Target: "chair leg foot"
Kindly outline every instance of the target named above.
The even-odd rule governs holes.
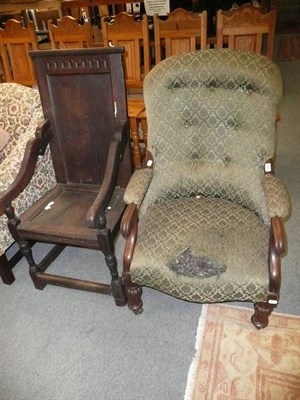
[[[269,321],[269,317],[272,312],[274,308],[274,306],[267,303],[261,302],[259,302],[254,304],[254,313],[251,318],[251,320],[254,326],[258,329],[263,329],[263,328],[267,327]]]
[[[47,284],[46,283],[42,283],[36,275],[36,268],[32,267],[29,268],[29,273],[35,288],[39,290],[43,290]]]
[[[2,280],[4,284],[10,285],[14,282],[15,278],[13,273],[12,272],[11,267],[5,253],[0,256],[0,275]]]
[[[126,295],[124,286],[120,277],[111,281],[111,283],[112,291],[116,306],[125,306],[127,303],[127,297]]]
[[[138,285],[132,285],[134,286],[126,287],[126,291],[128,298],[128,305],[129,309],[133,311],[135,315],[143,313],[143,303],[141,299],[142,291],[142,287]]]

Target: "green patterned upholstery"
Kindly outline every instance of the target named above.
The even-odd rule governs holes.
[[[136,170],[132,176],[124,194],[124,200],[126,204],[135,203],[139,208],[143,200],[152,178],[152,169],[148,168],[143,168],[145,169],[140,169]]]
[[[274,134],[277,106],[282,90],[281,75],[276,65],[266,58],[254,53],[223,49],[218,49],[184,54],[166,59],[150,72],[144,83],[144,94],[149,126],[148,146],[155,160],[153,178],[141,210],[143,214],[149,205],[160,201],[200,192],[205,195],[226,198],[257,212],[263,220],[268,220],[262,182],[263,178],[263,164],[274,154]]]
[[[270,231],[270,218],[275,215],[286,216],[289,211],[289,197],[279,179],[264,174],[264,165],[267,160],[274,157],[275,126],[277,108],[282,92],[282,82],[280,72],[276,65],[265,57],[254,53],[227,49],[215,49],[187,53],[171,57],[158,64],[145,78],[144,93],[148,123],[148,147],[154,158],[152,175],[141,171],[128,186],[125,197],[127,203],[134,202],[139,208],[139,231],[130,269],[132,281],[141,285],[149,286],[186,300],[202,302],[214,302],[234,300],[266,301],[268,293],[268,247]],[[176,272],[167,266],[189,247],[194,256],[227,267],[220,275],[208,277],[188,276]]]
[[[275,176],[270,175],[266,175],[264,181],[264,189],[266,198],[266,202],[268,213],[270,217],[278,216],[285,219],[289,216],[291,209],[290,199],[286,187],[280,178]]]
[[[199,197],[200,198],[183,198],[162,203],[149,207],[147,214],[140,218],[139,233],[130,270],[132,281],[142,285],[149,286],[168,293],[176,297],[197,302],[220,302],[230,300],[266,301],[268,282],[268,270],[267,266],[269,231],[269,227],[263,224],[254,213],[227,200]],[[226,266],[227,270],[219,276],[213,276],[209,278],[195,277],[180,275],[168,268],[167,264],[189,246],[197,257],[204,255]]]

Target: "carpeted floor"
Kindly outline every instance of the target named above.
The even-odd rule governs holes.
[[[300,399],[300,317],[273,313],[270,319],[269,326],[262,331],[258,331],[248,323],[252,312],[247,308],[218,305],[209,305],[202,308],[202,314],[199,321],[196,343],[196,354],[190,368],[185,400],[199,400],[234,399],[261,400],[268,399],[273,400]]]

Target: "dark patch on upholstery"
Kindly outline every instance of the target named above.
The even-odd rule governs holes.
[[[254,84],[246,78],[238,79],[231,79],[222,81],[215,79],[204,80],[190,79],[186,80],[181,77],[175,77],[167,83],[166,88],[171,90],[174,89],[180,89],[186,87],[193,89],[198,89],[201,87],[206,87],[211,89],[215,89],[220,88],[238,91],[241,91],[245,93],[250,94],[254,92],[259,92],[258,88],[256,88]]]
[[[219,276],[221,273],[225,272],[227,267],[216,262],[206,257],[194,256],[190,248],[188,248],[181,253],[174,259],[170,261],[167,265],[168,267],[179,274],[190,276],[202,277],[205,278],[210,277],[215,275]]]

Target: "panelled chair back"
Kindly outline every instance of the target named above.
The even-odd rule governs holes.
[[[226,43],[228,43],[228,48],[234,48],[242,50],[255,52],[261,54],[263,53],[263,39],[264,35],[267,35],[267,45],[265,55],[272,60],[274,45],[276,17],[277,10],[274,6],[268,13],[264,13],[261,8],[255,7],[251,5],[244,5],[239,8],[228,11],[217,10],[217,48],[221,48],[224,47],[224,38],[226,38]]]
[[[147,167],[135,171],[127,187],[124,198],[128,205],[122,221],[122,233],[126,240],[124,259],[123,279],[128,295],[128,305],[136,314],[142,310],[142,286],[148,286],[185,300],[203,303],[235,301],[252,301],[255,305],[255,311],[252,321],[257,328],[264,328],[268,323],[268,316],[279,301],[280,281],[280,258],[284,251],[285,244],[283,222],[290,214],[290,203],[288,193],[281,179],[274,175],[273,163],[275,147],[275,115],[282,92],[282,79],[278,67],[266,57],[255,53],[231,49],[211,49],[172,56],[155,66],[147,76],[144,85],[144,93],[148,124],[148,146]]]
[[[179,8],[168,14],[167,20],[163,20],[157,15],[154,16],[155,57],[155,63],[157,64],[164,58],[170,57],[170,56],[196,50],[196,48],[206,49],[207,39],[207,13],[205,10],[200,14],[196,14]],[[162,52],[163,48],[165,53],[165,57],[162,56]]]
[[[52,50],[53,49],[81,48],[93,47],[93,42],[92,31],[90,22],[87,22],[82,25],[78,23],[76,19],[70,16],[65,16],[58,20],[57,26],[51,21],[53,20],[48,20],[48,27]]]
[[[30,266],[30,274],[36,288],[41,289],[50,284],[107,294],[112,294],[117,305],[126,305],[126,298],[117,269],[117,263],[114,251],[114,241],[118,235],[120,220],[125,208],[123,197],[125,188],[131,175],[131,167],[128,135],[125,81],[122,63],[123,49],[92,49],[43,50],[31,53],[34,61],[45,121],[39,125],[35,139],[31,139],[27,149],[26,158],[12,190],[3,201],[5,201],[10,228]],[[111,275],[111,282],[106,284],[46,273],[45,270],[67,245],[99,250],[104,254],[106,263]],[[49,141],[57,184],[20,217],[21,221],[17,219],[10,203],[28,184],[35,168],[40,148],[44,148]],[[31,240],[55,244],[48,255],[38,264],[34,261],[29,244]]]
[[[104,17],[102,19],[103,41],[105,47],[110,46],[117,46],[125,48],[124,60],[127,89],[134,88],[142,88],[144,78],[150,70],[150,52],[149,41],[148,20],[146,15],[144,14],[141,21],[137,21],[134,15],[125,12],[121,12],[116,16],[111,19]]]
[[[4,77],[6,82],[12,82],[22,84],[30,87],[36,83],[36,78],[32,62],[28,52],[31,50],[37,50],[38,45],[33,23],[29,22],[27,27],[23,27],[21,22],[12,19],[5,22],[5,29],[0,29],[0,48],[2,61],[4,72]]]

